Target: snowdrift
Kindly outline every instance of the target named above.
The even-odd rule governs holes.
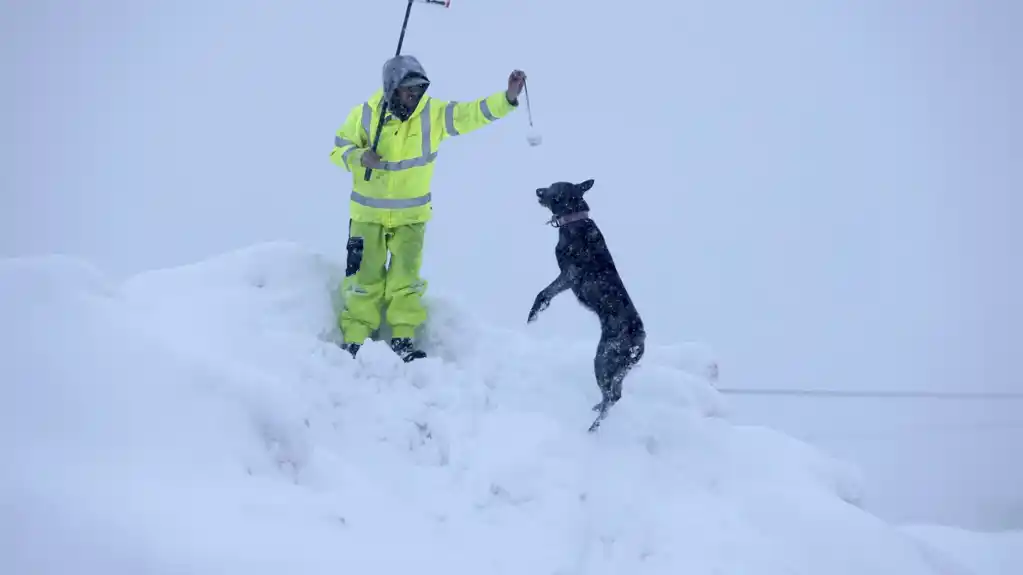
[[[84,262],[61,257],[7,260],[0,265],[3,376],[0,419],[3,454],[0,572],[13,574],[104,573],[274,574],[415,573],[531,575],[681,573],[852,575],[948,573],[956,561],[856,507],[859,486],[856,470],[773,430],[732,425],[707,373],[706,347],[651,343],[646,361],[627,379],[623,398],[596,435],[585,433],[598,394],[592,379],[593,342],[565,342],[543,337],[543,320],[529,330],[509,331],[482,325],[450,298],[429,297],[432,319],[420,335],[431,358],[402,364],[381,341],[368,344],[355,361],[335,346],[335,289],[343,274],[340,263],[289,244],[265,244],[189,266],[146,273],[115,286]]]

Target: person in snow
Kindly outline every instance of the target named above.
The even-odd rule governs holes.
[[[411,55],[400,55],[386,61],[383,67],[383,85],[365,102],[353,107],[336,135],[330,161],[352,174],[346,269],[341,288],[344,304],[337,320],[343,334],[342,347],[355,357],[362,343],[377,330],[383,318],[391,326],[391,348],[406,362],[426,356],[413,342],[415,329],[427,319],[421,300],[428,284],[420,275],[426,222],[432,217],[430,185],[439,146],[447,137],[467,134],[506,116],[518,106],[518,99],[527,75],[516,69],[509,75],[507,88],[471,102],[444,101],[425,94],[431,82],[419,61]],[[376,152],[371,148],[380,121],[384,122]],[[381,118],[382,104],[387,102],[386,117]],[[364,180],[367,168],[372,170],[369,181]],[[381,317],[384,303],[387,307],[386,318]]]

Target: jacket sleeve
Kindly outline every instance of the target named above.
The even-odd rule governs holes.
[[[434,99],[435,103],[441,104],[444,130],[444,137],[463,135],[472,132],[506,116],[518,106],[517,102],[513,104],[508,101],[505,89],[501,91],[470,102],[445,101]]]
[[[369,148],[369,143],[361,126],[362,110],[363,105],[352,107],[342,127],[336,133],[333,148],[330,155],[331,162],[351,172],[361,165],[361,157],[364,151]]]

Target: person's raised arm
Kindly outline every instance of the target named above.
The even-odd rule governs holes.
[[[518,106],[518,96],[522,89],[525,79],[525,73],[516,69],[510,74],[507,89],[470,102],[445,101],[434,99],[435,103],[439,104],[442,110],[444,133],[446,137],[462,135],[472,132],[506,116]]]

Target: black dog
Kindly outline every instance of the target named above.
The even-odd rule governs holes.
[[[639,314],[630,297],[617,270],[602,233],[588,215],[589,207],[582,196],[593,186],[594,180],[590,179],[581,183],[557,182],[545,188],[537,188],[536,193],[540,204],[552,212],[551,225],[559,229],[559,238],[555,253],[560,272],[557,278],[537,294],[526,323],[533,322],[539,313],[549,306],[553,298],[570,288],[579,302],[598,316],[601,328],[601,336],[594,360],[595,377],[603,398],[593,409],[603,414],[620,399],[623,381],[628,372],[639,362],[645,351],[645,330]]]

